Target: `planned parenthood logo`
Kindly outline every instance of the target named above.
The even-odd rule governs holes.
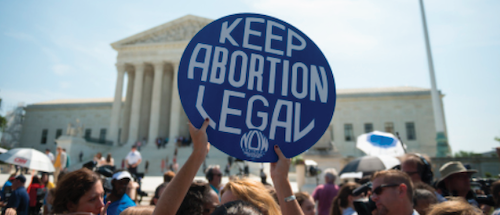
[[[272,147],[277,144],[287,158],[293,157],[312,147],[323,135],[330,124],[334,111],[336,99],[335,83],[330,65],[321,51],[312,40],[295,27],[281,20],[266,15],[245,13],[226,16],[207,25],[194,36],[185,49],[180,62],[177,77],[179,94],[184,111],[193,125],[199,127],[207,117],[211,120],[207,132],[209,142],[215,147],[229,155],[244,160],[259,162],[276,162],[278,158]]]
[[[245,155],[252,158],[259,158],[263,156],[268,150],[269,146],[268,140],[260,131],[256,130],[250,130],[250,131],[246,133],[241,136],[240,145],[241,148]]]

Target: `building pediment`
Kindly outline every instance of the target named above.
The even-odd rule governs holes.
[[[136,46],[158,44],[176,42],[185,41],[189,41],[196,33],[213,20],[196,16],[190,15],[185,16],[153,28],[134,35],[113,43],[110,45],[116,50],[117,50],[123,47],[132,46]]]

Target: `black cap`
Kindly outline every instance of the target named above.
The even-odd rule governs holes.
[[[24,175],[20,175],[15,178],[15,179],[21,181],[19,182],[25,183],[26,181],[26,179]]]

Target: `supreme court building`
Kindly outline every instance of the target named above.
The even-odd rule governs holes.
[[[180,59],[184,49],[194,35],[213,20],[189,15],[180,18],[110,44],[118,53],[116,63],[117,77],[114,98],[106,99],[72,99],[43,102],[27,105],[20,147],[31,147],[41,150],[52,148],[56,139],[65,135],[83,137],[87,142],[114,146],[130,145],[143,139],[152,144],[157,137],[168,138],[171,143],[179,137],[189,138],[188,119],[183,110],[179,97],[177,85],[177,76]],[[356,148],[356,136],[375,130],[400,133],[401,139],[408,145],[408,151],[416,151],[432,156],[436,156],[436,134],[430,89],[414,87],[389,87],[373,89],[338,89],[336,109],[330,127],[312,149],[320,151],[334,151],[343,156],[360,156],[364,154]]]

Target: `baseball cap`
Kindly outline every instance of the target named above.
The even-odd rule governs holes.
[[[19,182],[25,183],[26,181],[26,179],[24,175],[20,175],[15,178],[15,179],[21,181]]]
[[[112,177],[112,179],[119,180],[124,179],[122,178],[127,178],[131,180],[132,180],[132,178],[131,174],[127,171],[119,171],[121,172],[114,173]]]

